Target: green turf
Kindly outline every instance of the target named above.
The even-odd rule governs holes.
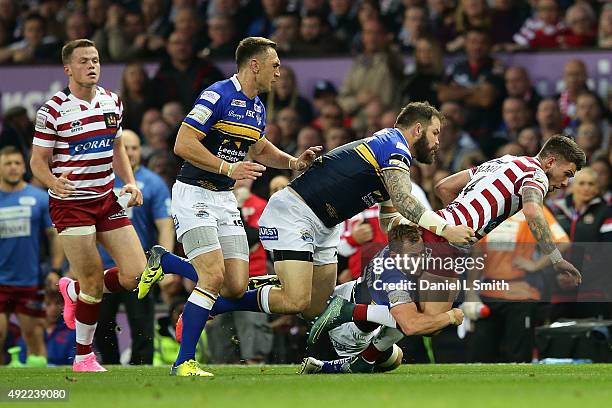
[[[182,378],[170,377],[166,368],[109,367],[109,373],[89,374],[75,374],[66,368],[32,369],[0,369],[0,388],[20,387],[39,388],[66,388],[70,390],[69,403],[36,403],[42,407],[62,407],[73,406],[83,408],[106,407],[153,407],[162,406],[170,408],[237,407],[241,408],[278,407],[352,408],[363,407],[381,408],[410,407],[419,408],[442,407],[532,407],[536,408],[553,407],[612,407],[612,365],[541,366],[537,365],[431,365],[405,366],[391,373],[371,375],[320,375],[300,376],[295,374],[297,366],[213,366],[207,368],[217,375],[213,378]],[[34,406],[30,404],[0,403],[3,406]]]

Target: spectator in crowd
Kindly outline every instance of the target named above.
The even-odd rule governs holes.
[[[184,34],[173,32],[168,39],[167,50],[169,58],[161,64],[154,78],[158,91],[158,98],[163,103],[176,100],[181,102],[185,111],[189,111],[194,101],[200,92],[215,82],[223,79],[221,72],[209,61],[196,58],[190,39]]]
[[[299,38],[300,34],[300,18],[298,14],[291,12],[284,12],[276,17],[273,24],[275,29],[270,38],[277,43],[277,49],[281,54],[290,54],[294,52],[295,45]]]
[[[607,49],[612,48],[612,3],[607,3],[603,8],[600,15],[599,24],[598,43],[598,47]]]
[[[247,36],[255,36],[270,37],[273,32],[273,23],[276,18],[284,12],[286,11],[287,5],[287,0],[261,0],[261,6],[264,12],[258,17],[252,19],[246,31]]]
[[[600,132],[604,136],[601,147],[607,148],[609,143],[609,132],[610,128],[609,124],[603,115],[603,106],[598,96],[594,92],[588,91],[583,91],[578,96],[576,102],[576,118],[570,123],[570,127],[574,128],[579,125],[587,123],[591,123],[597,126]]]
[[[297,147],[297,136],[302,124],[298,112],[293,108],[287,107],[280,110],[276,116],[275,122],[279,127],[281,131],[281,146],[279,146],[282,150],[288,153],[293,154],[293,153]]]
[[[323,146],[323,141],[320,130],[310,126],[305,126],[298,131],[295,155],[299,156],[303,152],[307,150],[308,148],[316,146]]]
[[[7,44],[11,42],[15,39],[15,35],[17,28],[17,22],[19,11],[17,2],[13,0],[0,0],[0,26],[4,26],[4,30],[7,36],[6,43]]]
[[[477,244],[478,251],[482,251],[484,266],[478,279],[488,281],[495,280],[508,282],[509,290],[482,290],[479,295],[474,292],[465,294],[467,302],[481,302],[489,307],[491,313],[488,317],[467,316],[475,320],[473,334],[471,338],[469,361],[487,363],[525,363],[531,361],[535,340],[534,326],[536,302],[542,299],[539,287],[543,287],[543,276],[539,273],[549,264],[547,256],[540,256],[534,261],[537,243],[522,212],[518,212],[493,230]],[[562,252],[569,247],[569,238],[548,209],[543,207],[544,215],[550,227],[553,241]]]
[[[361,115],[367,103],[374,97],[380,98],[381,102],[387,106],[391,106],[396,101],[398,85],[403,68],[403,63],[399,54],[391,48],[391,35],[380,20],[371,19],[364,22],[362,26],[362,38],[363,52],[354,59],[342,85],[338,101],[344,112],[353,117]]]
[[[161,117],[153,121],[150,125],[148,132],[145,136],[145,145],[143,146],[141,155],[144,162],[148,162],[151,156],[157,152],[162,152],[169,151],[169,141],[172,129],[170,127]]]
[[[587,163],[591,163],[593,159],[602,155],[605,151],[601,149],[602,137],[601,131],[597,125],[593,123],[582,123],[576,131],[575,138],[576,142],[586,154]]]
[[[113,3],[106,12],[107,17],[104,25],[96,30],[93,36],[93,40],[100,52],[101,59],[107,58],[113,61],[124,61],[142,57],[145,55],[147,46],[147,36],[144,32],[144,22],[141,14],[131,11],[126,11],[119,5]]]
[[[572,59],[565,64],[563,70],[563,77],[564,89],[558,97],[558,101],[563,120],[563,125],[566,126],[570,124],[570,121],[574,119],[576,115],[576,102],[579,94],[584,91],[588,91],[587,78],[588,80],[586,66],[582,60],[576,59]]]
[[[518,137],[517,142],[525,151],[528,156],[534,157],[539,151],[541,147],[541,135],[537,127],[527,127],[520,131]]]
[[[141,165],[141,149],[139,135],[128,129],[124,129],[121,136],[137,183],[143,194],[143,206],[128,208],[127,213],[137,233],[143,248],[150,248],[158,243],[172,252],[174,245],[174,227],[170,212],[170,192],[161,177]],[[95,335],[96,346],[102,357],[102,362],[106,364],[120,364],[120,357],[118,343],[115,329],[117,325],[116,316],[120,305],[123,304],[126,310],[131,336],[131,353],[130,364],[153,364],[154,314],[154,297],[138,300],[136,292],[119,293],[107,294],[105,301],[101,303],[98,325]],[[104,249],[100,248],[101,256],[105,270],[115,266],[113,260]],[[125,183],[117,176],[115,180],[115,188],[118,192]],[[161,291],[165,286],[160,283]]]
[[[433,106],[439,106],[437,92],[437,88],[444,80],[444,64],[442,50],[438,42],[432,38],[426,37],[418,39],[415,43],[415,48],[414,52],[415,60],[414,71],[409,73],[405,78],[400,97],[402,105],[415,101],[427,101]]]
[[[324,134],[324,143],[325,151],[328,152],[335,148],[351,142],[355,139],[353,133],[350,129],[343,127],[335,127],[327,130]]]
[[[363,118],[366,121],[356,120],[352,121],[352,128],[356,131],[358,139],[361,139],[372,136],[376,132],[383,128],[382,127],[381,119],[387,107],[378,98],[374,98],[369,102],[368,102],[364,110]]]
[[[161,56],[166,46],[166,39],[170,35],[172,28],[170,23],[167,18],[166,9],[164,0],[142,0],[141,5],[141,13],[142,13],[146,37],[146,46],[147,56]]]
[[[272,349],[273,341],[272,331],[266,314],[247,311],[236,311],[215,316],[214,324],[208,325],[206,330],[211,360],[216,363],[227,363],[241,361],[251,364],[265,363]],[[259,240],[259,219],[267,201],[250,192],[253,182],[249,180],[238,180],[233,191],[237,201],[245,229],[249,246],[249,278],[267,274],[266,257],[266,252]],[[235,354],[236,342],[232,340],[234,332],[238,340],[238,353]]]
[[[399,42],[403,51],[410,52],[416,49],[417,41],[425,36],[428,32],[428,27],[427,10],[421,6],[407,7],[404,13],[404,18],[402,26],[398,36]]]
[[[537,0],[537,10],[535,10],[535,17],[528,18],[519,31],[514,36],[514,42],[519,46],[516,48],[530,48],[534,49],[557,48],[561,46],[563,37],[567,29],[560,16],[560,12],[557,0]]]
[[[246,36],[246,30],[253,19],[254,16],[258,16],[260,12],[260,6],[259,2],[244,2],[240,0],[213,0],[208,2],[206,13],[206,17],[209,18],[219,16],[225,16],[230,18],[234,21],[237,32],[237,37],[242,38]]]
[[[565,32],[561,40],[561,47],[566,48],[591,47],[596,45],[597,39],[597,22],[595,14],[592,8],[587,3],[581,2],[573,5],[566,10],[565,21],[568,28]]]
[[[186,114],[180,102],[176,101],[171,101],[164,104],[161,111],[162,113],[162,119],[167,123],[171,130],[170,134],[169,143],[170,146],[174,146],[174,142],[180,126]]]
[[[90,24],[86,14],[77,11],[69,15],[65,23],[65,32],[63,37],[66,42],[78,39],[86,38],[90,38],[93,32]]]
[[[47,362],[49,366],[53,366],[72,365],[76,350],[76,331],[67,328],[62,315],[63,301],[60,293],[54,287],[54,290],[47,290],[45,296],[45,316],[43,336],[47,354]],[[21,348],[19,357],[21,362],[27,364],[27,357],[28,353],[26,341],[21,337],[18,344]]]
[[[218,16],[208,19],[208,36],[210,40],[208,44],[199,54],[200,57],[205,57],[213,59],[229,59],[233,57],[237,42],[236,32],[234,22],[232,19],[226,16]]]
[[[150,157],[146,167],[163,178],[168,187],[171,187],[174,183],[180,167],[180,165],[177,160],[176,156],[168,151],[155,151]]]
[[[316,14],[325,15],[329,13],[328,0],[303,0],[301,9],[300,10],[300,15],[305,16],[309,14]]]
[[[478,146],[470,134],[464,130],[465,122],[465,107],[459,102],[453,101],[449,101],[441,104],[440,112],[449,120],[453,121],[454,125],[459,127],[459,137],[458,142],[460,147],[478,150]]]
[[[281,66],[280,71],[281,75],[273,85],[271,92],[263,94],[261,98],[266,107],[266,113],[268,121],[274,121],[276,116],[281,109],[289,107],[295,110],[299,115],[301,123],[309,123],[313,117],[313,113],[312,106],[309,101],[298,93],[298,85],[294,70],[287,66]]]
[[[440,168],[450,171],[454,173],[460,171],[468,155],[470,156],[478,151],[468,134],[462,130],[462,119],[461,106],[455,102],[447,102],[442,105],[441,112],[445,115],[446,121],[439,136],[439,148],[437,154],[437,162]]]
[[[381,116],[380,120],[380,124],[381,128],[391,128],[395,127],[396,119],[399,114],[400,111],[396,109],[389,109],[384,112]]]
[[[322,110],[323,106],[330,103],[336,103],[337,98],[338,94],[337,90],[333,83],[327,80],[321,79],[316,82],[314,87],[313,96],[313,104],[314,110],[319,114]]]
[[[340,105],[336,102],[332,102],[327,104],[322,107],[319,118],[314,123],[315,127],[318,127],[323,133],[327,132],[330,128],[335,127],[344,127],[344,113]]]
[[[544,98],[538,105],[536,113],[536,120],[540,134],[541,134],[542,138],[541,142],[544,143],[552,136],[563,133],[562,117],[559,105],[556,99],[552,98]]]
[[[433,36],[438,39],[444,39],[444,36],[448,30],[447,27],[453,25],[454,18],[455,0],[427,0],[428,12],[428,25]]]
[[[612,205],[612,165],[610,161],[604,156],[598,158],[592,162],[591,167],[596,172],[597,176],[599,191],[603,199],[608,205]]]
[[[357,32],[358,28],[356,17],[356,10],[355,3],[350,0],[329,0],[330,12],[328,15],[328,22],[335,37],[340,41],[346,44],[348,44]]]
[[[519,133],[530,123],[530,113],[525,102],[522,99],[514,97],[509,97],[504,100],[502,107],[502,115],[503,121],[500,129],[493,134],[493,137],[499,146],[508,142],[513,142],[517,141]]]
[[[507,143],[497,149],[494,155],[495,159],[496,158],[502,157],[506,155],[519,156],[524,156],[526,153],[524,149],[520,144],[516,143]]]
[[[519,0],[495,0],[491,10],[491,28],[494,45],[494,51],[512,50],[513,46],[513,37],[520,29],[525,19],[524,7]]]
[[[182,7],[175,8],[174,22],[174,32],[185,34],[190,39],[195,50],[202,50],[206,44],[205,37],[197,10],[194,6],[184,6]],[[209,38],[211,33],[210,26],[211,22],[209,18],[208,25]]]
[[[59,46],[56,39],[47,35],[46,30],[46,21],[40,14],[34,13],[30,13],[25,18],[23,25],[23,39],[13,43],[6,47],[0,50],[0,63],[8,62],[19,63],[34,63],[55,62],[59,57]]]
[[[293,50],[295,55],[302,57],[323,56],[331,54],[337,54],[346,50],[346,45],[342,43],[330,34],[328,26],[324,16],[318,13],[310,12],[303,16],[300,23],[299,39],[297,41]]]
[[[16,106],[5,111],[2,120],[2,126],[0,126],[0,148],[7,146],[13,146],[19,149],[25,157],[29,157],[30,155],[34,133],[34,125],[29,118],[27,110],[21,106]]]
[[[145,141],[145,145],[147,143],[146,141],[150,139],[151,131],[150,133],[151,124],[157,120],[162,119],[162,115],[160,110],[155,108],[151,108],[144,112],[140,126],[140,130],[141,141]]]
[[[121,10],[120,6],[110,5],[108,0],[88,0],[86,3],[86,13],[90,23],[95,31],[101,29],[105,26],[105,20],[107,17],[107,11],[110,11],[111,8],[115,6]]]
[[[609,251],[597,243],[612,242],[612,207],[606,204],[600,195],[597,179],[597,175],[592,168],[587,167],[576,173],[568,193],[565,197],[553,201],[551,209],[559,223],[568,235],[573,245],[570,251],[568,260],[578,266],[583,276],[582,283],[579,288],[567,284],[565,275],[557,275],[557,281],[561,291],[552,297],[553,309],[551,318],[554,320],[561,317],[570,318],[601,317],[610,318],[610,303],[601,303],[605,298],[602,288],[608,287],[609,277],[601,272],[609,270]],[[581,246],[580,243],[589,243]]]
[[[9,228],[3,228],[0,233],[0,350],[4,350],[4,345],[7,334],[9,316],[14,312],[19,320],[22,335],[28,348],[28,364],[39,366],[47,366],[46,351],[44,340],[44,286],[40,278],[45,275],[41,269],[40,255],[41,251],[41,235],[45,235],[50,243],[51,266],[55,272],[52,278],[56,284],[63,259],[63,252],[56,232],[50,220],[47,193],[26,183],[23,178],[26,171],[24,155],[14,146],[8,146],[0,150],[0,212],[3,220]],[[0,364],[3,364],[4,352],[0,356]]]
[[[507,69],[504,75],[505,83],[505,89],[508,96],[522,99],[527,105],[530,111],[530,120],[532,120],[534,116],[541,98],[531,82],[528,71],[523,66],[514,66]]]
[[[446,44],[446,49],[449,53],[465,49],[466,36],[469,31],[473,29],[481,30],[490,33],[492,25],[492,16],[486,0],[459,0],[458,5],[456,9],[454,18],[451,25],[447,27],[447,32],[442,34],[441,41]]]
[[[130,63],[124,69],[121,80],[121,89],[120,94],[124,107],[122,125],[128,129],[133,129],[136,133],[140,133],[140,125],[142,121],[144,113],[149,109],[158,107],[157,102],[156,93],[160,91],[154,88],[153,84],[149,79],[147,73],[141,63]]]
[[[486,32],[472,28],[466,35],[466,42],[465,46],[467,58],[458,62],[450,67],[448,77],[449,85],[439,85],[438,92],[438,99],[442,102],[457,100],[465,101],[466,121],[465,128],[477,141],[485,154],[490,155],[496,147],[490,136],[498,127],[501,119],[499,115],[503,85],[500,75],[504,72],[502,66],[490,56],[491,43]]]

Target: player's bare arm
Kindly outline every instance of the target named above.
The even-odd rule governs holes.
[[[205,135],[196,131],[186,125],[181,125],[179,130],[174,148],[174,153],[195,166],[203,170],[228,176],[236,180],[245,179],[249,179],[254,180],[261,175],[265,168],[263,165],[247,161],[235,163],[229,163],[213,155],[200,141]]]
[[[281,169],[286,169],[302,171],[308,168],[316,158],[318,153],[322,151],[322,146],[314,146],[309,148],[305,151],[297,158],[284,152],[276,147],[264,137],[261,139],[251,147],[250,152],[255,160],[269,167]]]
[[[30,164],[34,176],[38,179],[56,195],[62,198],[68,197],[74,192],[75,188],[72,182],[68,178],[69,172],[63,173],[60,177],[56,177],[51,171],[49,164],[52,156],[53,148],[44,147],[33,144]]]
[[[132,194],[128,203],[128,207],[139,206],[143,205],[143,198],[142,193],[137,186],[127,153],[124,146],[123,139],[120,137],[113,142],[113,168],[115,172],[125,183],[119,194],[121,196],[127,193]]]
[[[459,309],[452,309],[446,312],[437,314],[432,316],[422,313],[418,311],[415,303],[405,303],[392,307],[390,312],[405,336],[418,335],[425,335],[434,333],[451,324],[459,326],[463,321],[463,312]]]
[[[541,192],[534,188],[527,187],[523,189],[523,212],[528,223],[530,230],[540,246],[544,254],[548,256],[553,263],[553,267],[556,271],[565,273],[572,276],[576,285],[580,284],[581,280],[581,276],[578,270],[570,263],[562,258],[561,254],[555,243],[554,243],[550,227],[543,213],[543,196]]]
[[[469,182],[471,178],[470,173],[467,169],[447,177],[438,182],[434,188],[435,193],[441,200],[444,207],[445,207],[450,203],[455,200],[462,190]]]
[[[404,218],[443,237],[450,242],[463,243],[467,243],[472,242],[474,235],[474,231],[470,228],[466,226],[451,226],[441,217],[432,211],[427,209],[420,203],[418,199],[411,194],[411,181],[408,173],[402,170],[388,169],[383,172],[384,180],[393,205]]]

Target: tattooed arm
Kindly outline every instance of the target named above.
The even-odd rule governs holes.
[[[549,256],[553,264],[553,268],[558,272],[568,274],[574,281],[576,285],[581,284],[581,276],[578,270],[569,262],[563,259],[559,250],[553,240],[552,233],[543,211],[543,197],[542,192],[535,188],[525,187],[522,194],[523,208],[523,212],[527,221],[529,228],[545,255]]]
[[[434,212],[426,208],[420,203],[418,199],[411,194],[411,180],[408,172],[402,170],[392,169],[385,169],[382,174],[394,208],[404,217],[408,220],[434,233],[447,239],[448,241],[458,243],[467,243],[472,241],[474,236],[474,232],[471,228],[464,226],[450,226],[446,220]]]

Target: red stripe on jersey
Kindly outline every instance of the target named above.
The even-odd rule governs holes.
[[[112,162],[112,156],[107,157],[95,159],[83,160],[71,160],[62,162],[58,161],[53,162],[53,167],[86,167],[107,164]]]
[[[89,173],[77,174],[72,174],[69,176],[69,180],[73,181],[77,181],[92,180],[102,179],[108,176],[114,172],[112,171],[114,170],[110,169],[102,172]]]
[[[525,159],[536,166],[540,168],[542,168],[540,163],[535,158],[531,157],[524,157]]]
[[[485,198],[487,201],[491,209],[491,219],[493,219],[497,217],[498,208],[498,204],[497,201],[491,192],[487,189],[484,189],[482,193]]]
[[[512,183],[516,183],[515,182],[517,178],[517,175],[509,168],[505,170],[504,174],[509,178]]]
[[[64,123],[58,126],[58,131],[64,131],[68,130],[72,128],[72,123],[76,121],[78,121],[82,123],[78,126],[83,126],[89,124],[99,122],[104,122],[104,116],[100,115],[91,115],[93,116],[89,116],[81,118],[76,119],[73,121]]]
[[[66,136],[58,138],[61,141],[68,143],[98,136],[115,136],[117,129],[109,129],[105,128],[103,129],[93,130],[69,136]]]
[[[476,211],[479,217],[478,221],[478,225],[474,226],[474,230],[479,230],[483,225],[485,217],[484,214],[484,209],[480,203],[480,202],[475,199],[473,199],[470,204]]]
[[[54,147],[53,151],[53,155],[70,155],[70,151],[69,148],[62,148]]]
[[[55,95],[50,99],[53,101],[58,105],[61,106],[61,104],[67,99],[63,100],[59,97],[56,95]]]
[[[461,222],[458,216],[455,212],[454,210],[449,212],[451,213],[451,214],[455,223],[455,225],[461,225]]]
[[[511,210],[512,204],[512,196],[511,194],[499,179],[493,182],[493,184],[498,190],[502,195],[504,199],[504,207],[503,220],[507,219],[509,216]]]
[[[37,131],[35,131],[34,137],[49,141],[55,141],[57,136],[56,134],[49,134]]]
[[[55,119],[57,119],[59,116],[59,112],[51,106],[48,104],[44,104],[43,106],[47,109],[49,114]]]
[[[466,220],[468,225],[466,226],[472,227],[474,230],[474,223],[472,218],[469,213],[467,209],[463,204],[459,203],[457,206],[457,208],[462,214]]]
[[[525,165],[522,161],[517,159],[518,160],[516,160],[511,161],[519,167],[521,171],[526,172],[532,172],[536,171],[536,168]]]
[[[114,184],[114,179],[108,183],[102,186],[92,187],[84,187],[81,189],[88,191],[94,192],[98,194],[104,193],[113,188]]]

